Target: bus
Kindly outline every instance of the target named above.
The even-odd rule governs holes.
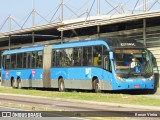
[[[67,89],[77,89],[94,90],[95,92],[99,92],[103,90],[154,90],[154,82],[155,80],[153,70],[152,58],[152,54],[140,43],[133,40],[109,38],[104,39],[100,39],[88,40],[73,42],[69,42],[61,44],[51,45],[46,45],[26,47],[18,49],[6,51],[2,52],[2,86],[10,86],[14,88],[29,87],[53,88],[57,88],[61,91],[65,91]]]

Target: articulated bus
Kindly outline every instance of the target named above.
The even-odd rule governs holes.
[[[70,42],[57,45],[49,45],[39,46],[25,47],[20,49],[5,51],[2,55],[3,58],[2,63],[2,85],[5,86],[18,87],[16,88],[26,87],[57,88],[61,91],[65,91],[67,89],[83,89],[94,90],[95,92],[99,92],[102,90],[141,90],[139,89],[148,90],[154,90],[154,81],[153,67],[152,63],[151,54],[142,44],[132,40],[110,39],[97,39],[95,40],[87,40],[76,42]]]

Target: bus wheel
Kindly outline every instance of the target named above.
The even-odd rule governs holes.
[[[59,91],[61,92],[65,91],[65,89],[64,82],[62,78],[60,78],[58,82]]]
[[[99,87],[99,83],[98,79],[94,79],[96,80],[93,80],[93,84],[91,85],[93,85],[93,89],[95,93],[100,93],[101,91]]]
[[[13,77],[11,79],[11,87],[14,88],[15,88],[15,81]]]
[[[18,78],[17,79],[17,88],[20,89],[21,89],[21,81],[20,77]]]

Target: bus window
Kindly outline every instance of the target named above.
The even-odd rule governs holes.
[[[27,53],[23,53],[23,68],[27,68],[26,64],[27,62]]]
[[[52,53],[52,67],[55,67],[56,63],[55,56],[55,50],[53,50]]]
[[[22,68],[22,61],[23,63],[22,55],[24,54],[20,53],[18,54],[17,55],[17,68]]]
[[[66,66],[73,66],[73,48],[68,48],[70,49],[64,49],[63,56],[63,62],[65,63],[62,63]]]
[[[11,57],[11,67],[12,69],[16,69],[16,54],[12,54]]]
[[[57,49],[56,52],[56,67],[61,67],[63,63],[62,59],[63,55],[63,53],[61,49]]]
[[[94,46],[93,49],[93,65],[96,66],[100,66],[101,68],[102,62],[102,46]]]
[[[105,70],[110,71],[110,62],[109,64],[110,60],[109,62],[109,56],[104,56],[104,57],[103,61],[104,59],[103,63],[105,63],[103,65]]]
[[[4,68],[6,69],[10,69],[10,55],[5,55],[4,58]]]
[[[31,64],[31,68],[35,68],[36,62],[36,53],[38,52],[31,52],[31,62],[32,60]]]
[[[81,62],[82,58],[81,60],[82,54],[82,48],[74,48],[74,55],[73,56],[74,66],[81,66]]]
[[[31,53],[29,51],[27,54],[27,68],[31,68]]]
[[[103,68],[108,71],[111,72],[112,72],[112,69],[109,57],[109,51],[107,50],[105,46],[103,46],[103,58],[102,56],[103,60]]]
[[[92,58],[92,47],[91,46],[89,47],[83,47],[83,66],[91,66],[92,64],[93,59]]]
[[[42,63],[43,57],[42,58],[43,54],[42,51],[35,52],[37,53],[36,57],[37,55],[36,60],[36,68],[41,68],[42,67]]]
[[[60,57],[61,55],[61,59],[60,63],[61,67],[66,67],[67,65],[66,56],[67,56],[63,48],[61,51]]]
[[[5,70],[6,67],[5,65],[6,57],[7,56],[3,56],[2,61],[2,66]]]

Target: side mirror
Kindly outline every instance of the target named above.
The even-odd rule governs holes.
[[[113,52],[109,52],[109,56],[110,60],[113,60],[114,58]]]

